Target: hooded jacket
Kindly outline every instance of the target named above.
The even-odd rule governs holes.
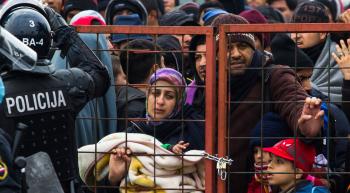
[[[229,121],[229,136],[228,140],[229,148],[228,155],[236,161],[230,168],[231,171],[240,172],[246,172],[249,167],[247,160],[249,151],[241,151],[249,148],[249,139],[245,139],[244,137],[249,137],[252,130],[261,118],[262,105],[259,103],[264,100],[265,100],[262,95],[262,85],[268,86],[263,89],[268,89],[270,94],[271,101],[285,101],[282,103],[277,103],[273,104],[273,111],[279,114],[280,117],[287,122],[288,126],[292,131],[297,130],[297,123],[303,108],[303,103],[295,102],[296,101],[304,101],[307,96],[307,94],[296,79],[296,75],[293,69],[285,66],[275,65],[271,71],[268,82],[265,85],[261,77],[257,77],[255,83],[254,81],[239,98],[239,103],[232,103],[231,111]],[[250,179],[250,175],[234,173],[230,175],[230,181],[235,183],[230,183],[230,190],[239,193],[243,193],[247,191],[247,186]],[[254,54],[253,61],[264,65],[266,59],[260,54]],[[242,84],[239,88],[243,88]]]
[[[78,147],[89,144],[94,143],[94,142],[109,134],[117,131],[116,125],[117,125],[116,121],[112,119],[117,117],[116,111],[115,98],[115,89],[112,85],[103,97],[100,97],[95,100],[88,103],[86,105],[80,112],[77,117],[76,122],[76,131],[77,143]],[[79,34],[80,38],[86,43],[91,50],[94,50],[95,54],[107,68],[109,74],[111,78],[110,80],[113,85],[114,83],[114,77],[112,67],[112,62],[108,51],[95,51],[96,49],[104,50],[108,50],[106,39],[103,35],[99,35],[97,40],[97,34],[92,34],[82,33],[84,34]],[[52,63],[56,65],[56,69],[64,69],[70,66],[69,65],[65,58],[60,58],[61,51],[56,51],[52,59]],[[82,12],[72,18],[71,22],[73,22],[84,16],[99,15],[99,13],[95,11],[90,10]],[[100,119],[95,119],[90,117],[108,118],[108,120]],[[97,136],[94,136],[95,131],[97,132]]]
[[[182,50],[181,45],[178,39],[175,37],[171,35],[163,35],[156,39],[156,43],[161,47],[163,51],[167,51],[164,54],[164,58],[165,66],[168,67],[172,68],[180,72],[182,72],[183,63],[183,59],[181,51]]]
[[[322,92],[323,95],[329,96],[330,102],[334,103],[339,104],[342,98],[342,94],[341,89],[343,81],[343,76],[334,59],[330,54],[336,51],[336,42],[331,41],[330,37],[327,37],[325,44],[322,51],[315,64],[313,71],[313,75],[311,76],[311,80],[314,88]]]

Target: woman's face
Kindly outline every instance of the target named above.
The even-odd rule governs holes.
[[[176,88],[171,84],[167,82],[162,80],[158,80],[155,84],[153,84],[149,91],[148,95],[147,104],[147,111],[150,116],[154,119],[164,119],[168,118],[173,111],[175,107],[176,103]]]

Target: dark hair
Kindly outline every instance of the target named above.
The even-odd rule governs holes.
[[[141,0],[142,3],[145,7],[149,15],[151,11],[156,11],[157,15],[158,18],[160,16],[160,12],[158,4],[158,1],[156,0]]]
[[[202,12],[206,11],[209,8],[217,8],[225,10],[224,5],[223,7],[222,3],[218,2],[208,2],[201,4],[199,8],[199,12],[198,17],[199,17],[201,16]],[[199,21],[200,18],[199,18],[198,18]]]
[[[291,11],[295,10],[295,8],[296,8],[298,4],[298,0],[285,0],[286,3],[288,7]],[[269,5],[276,1],[282,1],[280,0],[268,0],[267,2]]]
[[[196,61],[195,56],[197,51],[197,47],[200,45],[205,45],[206,43],[206,36],[204,35],[195,35],[192,39],[189,46],[189,51],[193,51],[189,53],[189,64],[192,69],[194,73],[195,80],[198,86],[199,85],[203,85],[204,83],[199,77],[198,73],[196,69]]]
[[[154,64],[160,64],[161,60],[160,53],[151,53],[148,51],[158,51],[160,50],[158,46],[152,42],[148,40],[140,39],[136,39],[131,41],[121,50],[120,57],[120,62],[123,70],[127,77],[128,83],[133,84],[139,84],[144,82],[151,74],[150,72]]]
[[[158,8],[161,14],[160,16],[166,13],[165,12],[164,4],[163,0],[157,0],[158,6]]]

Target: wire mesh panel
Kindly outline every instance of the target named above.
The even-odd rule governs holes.
[[[218,180],[217,192],[246,192],[248,187],[256,186],[266,192],[270,192],[272,188],[281,188],[279,180],[289,177],[290,186],[300,185],[302,179],[314,184],[327,186],[334,192],[345,192],[344,184],[348,183],[348,173],[345,169],[346,161],[345,156],[349,154],[347,149],[349,129],[346,117],[341,125],[336,123],[341,121],[346,107],[346,95],[342,95],[347,87],[342,88],[343,74],[334,57],[338,56],[344,58],[336,52],[348,52],[347,44],[337,49],[336,45],[340,41],[334,39],[339,31],[348,31],[350,26],[337,24],[284,24],[262,25],[255,24],[245,25],[221,25],[216,36],[219,48],[218,99],[218,149],[219,156],[227,155],[235,161],[229,168],[227,182]],[[257,48],[254,44],[254,35],[261,33],[263,38],[266,33],[270,33],[275,37],[271,45],[272,54]],[[308,47],[302,47],[313,35],[319,37],[319,48],[312,45]],[[291,163],[290,170],[277,169],[281,157]],[[308,97],[316,97],[322,99],[311,98],[304,100]],[[275,144],[274,148],[267,148]],[[342,115],[336,114],[340,111]]]
[[[203,161],[204,152],[214,154],[214,145],[216,110],[215,102],[216,98],[215,60],[214,53],[215,48],[213,30],[205,27],[134,27],[124,26],[77,26],[76,30],[83,34],[97,33],[97,37],[105,37],[105,34],[111,34],[108,38],[113,40],[113,46],[108,49],[97,47],[94,51],[98,54],[106,51],[112,54],[112,59],[115,82],[112,82],[112,88],[116,90],[117,108],[121,103],[118,99],[124,99],[125,105],[122,110],[117,109],[118,114],[114,117],[109,116],[101,117],[96,113],[94,117],[80,116],[80,119],[116,121],[115,133],[103,137],[96,134],[104,127],[96,126],[93,132],[97,132],[93,136],[95,140],[92,144],[84,146],[79,149],[80,175],[85,183],[85,189],[94,192],[118,191],[125,192],[137,192],[141,191],[152,192],[214,192],[215,186],[214,182],[213,163],[209,161]],[[204,107],[201,117],[194,114],[195,110],[188,107],[188,94],[191,89],[201,90],[200,95],[202,103],[197,104]],[[190,84],[193,80],[195,68],[188,71],[189,67],[185,65],[190,56],[194,60],[200,57],[204,58],[204,64],[198,71],[201,76],[203,84]],[[143,100],[139,105],[143,106],[144,116],[131,116],[136,107],[125,101],[134,97]],[[206,45],[205,49],[189,48],[189,38],[193,37],[201,37],[204,41],[199,45]],[[177,49],[159,47],[159,44],[166,44],[174,39],[179,42],[181,47]],[[204,141],[195,141],[201,136],[205,137],[205,151],[196,151]],[[144,67],[147,63],[152,64],[149,71]],[[196,125],[205,125],[200,132]],[[196,139],[187,144],[188,140],[191,136]],[[183,154],[187,149],[194,149]],[[192,71],[193,74],[185,74]],[[129,73],[134,73],[131,77]]]

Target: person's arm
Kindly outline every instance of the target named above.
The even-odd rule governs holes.
[[[339,43],[336,47],[336,53],[332,52],[332,56],[337,63],[342,73],[344,78],[342,88],[342,108],[348,119],[350,120],[350,52],[350,39],[347,39],[347,46],[343,40],[340,41],[340,46]]]
[[[129,156],[131,153],[130,149],[128,149],[120,147],[121,148],[116,148],[112,150],[112,152],[110,156],[109,166],[109,170],[108,179],[111,185],[117,185],[127,174],[128,169],[131,161],[131,159]]]
[[[303,136],[308,137],[314,137],[320,134],[323,122],[323,116],[324,112],[320,108],[321,104],[321,100],[316,98],[307,98],[307,94],[300,84],[296,78],[296,74],[291,68],[283,66],[276,65],[271,73],[270,84],[270,88],[272,95],[272,99],[276,102],[274,105],[275,110],[286,120],[290,128],[297,132]]]
[[[171,147],[171,151],[176,154],[182,154],[187,148],[190,144],[188,143],[183,142],[185,141],[179,141],[176,145],[172,146]]]
[[[90,75],[92,82],[89,86],[93,87],[88,94],[90,98],[97,97],[104,95],[110,85],[110,78],[108,72],[106,68],[100,61],[96,56],[80,38],[73,28],[69,27],[62,17],[52,9],[48,7],[45,7],[45,10],[48,16],[50,25],[55,34],[54,35],[54,39],[58,48],[62,49],[62,54],[67,57],[69,63],[72,68],[78,68],[82,70],[86,73]],[[74,78],[79,79],[79,76]]]

